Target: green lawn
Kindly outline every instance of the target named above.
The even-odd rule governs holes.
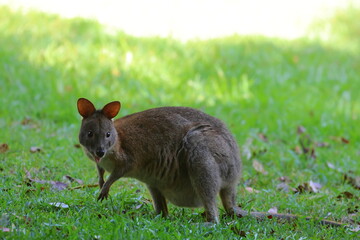
[[[87,97],[99,107],[112,100],[119,100],[123,103],[119,116],[158,106],[181,105],[198,108],[223,120],[230,128],[241,147],[244,166],[243,178],[239,184],[238,203],[248,211],[266,211],[275,206],[279,212],[318,217],[343,222],[360,222],[359,209],[359,186],[344,181],[344,175],[353,178],[360,176],[360,138],[359,132],[360,102],[360,9],[350,9],[338,12],[333,18],[314,24],[313,31],[330,24],[329,40],[324,41],[316,34],[293,41],[255,36],[233,36],[214,40],[182,42],[168,38],[137,38],[107,28],[93,21],[81,19],[63,19],[57,16],[32,12],[22,13],[0,6],[0,144],[7,144],[8,150],[0,147],[0,239],[7,239],[209,239],[236,239],[244,236],[248,239],[356,239],[360,234],[347,228],[330,228],[300,219],[295,223],[280,223],[273,220],[257,221],[251,218],[232,219],[225,216],[223,210],[220,224],[210,227],[203,224],[202,209],[182,209],[170,205],[170,217],[166,219],[154,215],[149,194],[143,184],[131,179],[121,179],[111,188],[109,201],[97,202],[98,189],[89,187],[71,190],[72,187],[97,183],[97,173],[94,165],[77,146],[77,136],[81,119],[77,112],[76,102],[79,97]],[[316,193],[294,193],[291,189],[310,182],[321,183],[322,188]],[[290,192],[278,191],[279,177],[289,177]],[[256,158],[268,173],[262,174],[255,170],[252,163]],[[66,175],[82,180],[83,184],[66,180]],[[250,187],[260,192],[251,193],[244,187]],[[53,203],[64,203],[66,207],[56,207]],[[59,190],[61,183],[68,184],[67,188]],[[38,147],[40,151],[32,152],[31,147]],[[60,182],[45,183],[39,180]],[[303,127],[305,133],[297,132]]]

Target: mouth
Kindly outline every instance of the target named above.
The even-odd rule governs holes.
[[[100,157],[96,156],[94,156],[94,159],[96,163],[99,163],[101,159]]]

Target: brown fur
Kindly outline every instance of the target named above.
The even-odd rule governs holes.
[[[216,202],[216,197],[219,193],[226,212],[233,215],[236,208],[235,198],[236,190],[242,167],[237,143],[223,122],[198,110],[185,107],[166,107],[150,109],[142,112],[132,114],[113,121],[110,120],[116,116],[120,108],[120,102],[109,103],[101,110],[96,110],[92,103],[82,97],[78,102],[78,109],[83,118],[79,139],[84,148],[87,155],[97,163],[101,192],[98,198],[100,200],[107,198],[110,187],[115,181],[122,177],[129,177],[137,179],[146,184],[152,196],[156,213],[166,216],[168,212],[166,199],[177,206],[186,207],[205,207],[207,222],[218,222],[218,212]],[[106,182],[102,179],[105,170],[111,174]]]
[[[110,102],[101,110],[96,110],[93,104],[87,99],[81,98],[78,101],[78,111],[83,118],[79,138],[80,142],[89,158],[96,162],[99,176],[99,185],[102,190],[97,200],[102,200],[108,197],[109,190],[112,184],[121,177],[132,177],[146,183],[152,196],[156,214],[168,215],[167,200],[178,206],[185,207],[204,207],[207,221],[212,222],[218,222],[218,212],[216,204],[216,197],[218,193],[225,209],[228,214],[240,217],[250,215],[258,219],[271,218],[282,219],[289,221],[300,217],[309,220],[314,218],[287,214],[272,214],[264,212],[248,212],[236,207],[236,187],[241,174],[242,166],[238,147],[234,138],[224,124],[218,119],[195,109],[183,107],[166,107],[150,109],[142,112],[132,114],[113,121],[111,119],[115,117],[120,109],[120,102]],[[343,223],[320,219],[318,223],[333,226],[344,226]],[[111,174],[105,183],[103,178],[105,170]]]

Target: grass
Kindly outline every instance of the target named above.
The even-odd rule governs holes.
[[[164,219],[154,215],[149,194],[144,186],[136,180],[122,178],[111,188],[111,199],[100,204],[95,200],[98,193],[96,188],[55,191],[51,184],[29,183],[25,172],[30,171],[32,178],[65,182],[63,177],[68,175],[89,184],[96,183],[96,167],[86,158],[81,149],[75,147],[80,121],[76,108],[76,100],[80,97],[90,98],[99,107],[112,100],[120,100],[122,104],[121,116],[148,108],[169,105],[183,105],[198,108],[225,121],[243,149],[244,173],[239,187],[238,202],[245,210],[266,211],[275,205],[280,212],[323,217],[338,221],[352,220],[359,222],[360,218],[357,212],[359,191],[343,181],[343,174],[328,167],[329,161],[343,172],[352,171],[355,176],[360,176],[359,159],[360,140],[358,130],[360,111],[360,65],[358,32],[359,10],[351,8],[338,12],[331,20],[331,37],[325,41],[317,34],[312,40],[305,38],[292,41],[254,36],[234,36],[218,39],[184,43],[168,38],[137,38],[107,28],[93,21],[81,19],[63,19],[57,16],[33,12],[13,11],[6,7],[0,7],[0,143],[8,144],[9,150],[0,154],[1,195],[0,202],[0,239],[62,239],[236,239],[245,236],[250,239],[355,239],[360,235],[345,228],[330,228],[302,220],[294,224],[281,224],[271,220],[259,222],[251,218],[231,219],[223,215],[220,225],[205,227],[201,209],[182,209],[170,205],[170,218]],[[281,176],[291,178],[290,187],[295,187],[311,180],[323,186],[319,193],[297,194],[275,190]],[[294,151],[307,136],[312,140],[306,147],[312,148],[315,143],[327,143],[328,147],[315,147],[316,158]],[[268,174],[260,174],[251,166],[254,158],[261,162]],[[337,200],[337,196],[347,190],[356,197]],[[49,204],[56,202],[66,203],[69,208],[59,208]],[[297,126],[305,126],[306,132],[301,135],[297,133]],[[250,194],[243,186],[249,186],[260,191]],[[35,153],[29,152],[34,145],[42,150]],[[79,186],[75,181],[70,187]],[[320,22],[314,28],[325,24]]]

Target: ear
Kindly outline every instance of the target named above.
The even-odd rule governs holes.
[[[79,114],[83,117],[86,118],[92,115],[96,110],[93,104],[88,100],[84,98],[79,98],[77,102],[77,106]]]
[[[121,107],[121,103],[118,101],[114,101],[105,105],[101,111],[108,119],[111,119],[115,117],[118,113]]]

